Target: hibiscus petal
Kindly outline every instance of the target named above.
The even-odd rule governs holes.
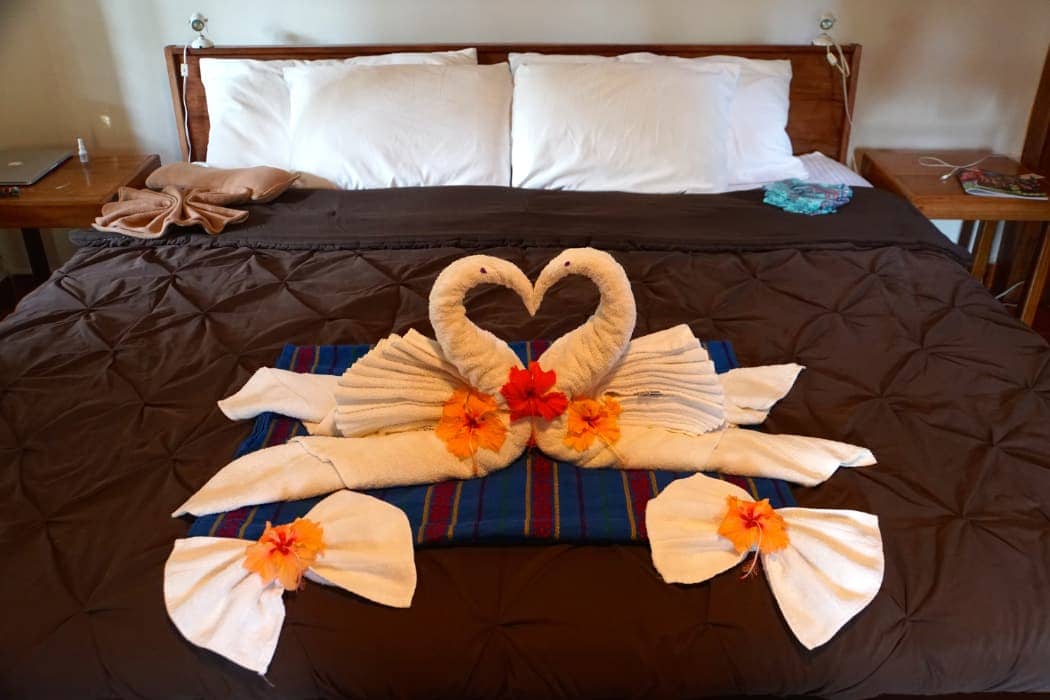
[[[558,392],[548,392],[541,399],[537,401],[538,414],[547,421],[553,420],[565,412],[568,405],[568,400],[565,394]]]
[[[544,371],[536,361],[532,361],[529,365],[528,373],[531,377],[533,387],[536,394],[541,395],[545,394],[552,389],[556,382],[556,373],[554,370]]]

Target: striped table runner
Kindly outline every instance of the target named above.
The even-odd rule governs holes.
[[[481,543],[546,542],[577,542],[610,543],[643,541],[647,538],[644,515],[647,502],[673,480],[691,475],[669,471],[589,469],[552,461],[538,451],[530,450],[508,467],[478,479],[372,490],[366,492],[403,509],[411,523],[417,545],[428,546]],[[258,539],[267,521],[277,524],[287,523],[309,511],[322,497],[241,508],[195,519],[188,536],[213,536]],[[274,367],[302,372],[339,374],[370,349],[369,345],[314,346],[285,346]],[[235,456],[286,442],[290,437],[307,434],[300,421],[269,413],[257,417],[250,435],[239,447]],[[758,498],[769,498],[774,508],[796,504],[787,483],[778,480],[709,474],[736,484]],[[711,341],[704,344],[720,373],[738,366],[729,342]],[[547,346],[547,341],[512,342],[512,346],[524,363],[539,357]]]

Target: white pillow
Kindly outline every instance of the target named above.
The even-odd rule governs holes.
[[[518,187],[551,189],[606,190],[659,193],[719,191],[725,187],[729,112],[739,68],[726,64],[687,68],[667,63],[602,63],[552,63],[520,66],[515,73],[512,127],[512,183]]]
[[[375,67],[343,66],[289,68],[284,71],[290,94],[291,169],[321,177],[344,189],[453,185],[508,185],[509,179],[511,76],[506,64],[478,66],[433,66],[411,65]]]
[[[730,56],[716,56],[693,59],[647,53],[635,53],[612,57],[581,55],[562,55],[531,53],[510,53],[509,60],[513,71],[522,65],[539,63],[622,62],[642,63],[667,62],[688,66],[735,65],[741,71],[730,115],[730,144],[728,154],[728,183],[736,185],[761,183],[783,179],[806,177],[805,166],[795,157],[786,129],[790,104],[789,93],[792,70],[790,60],[761,60]]]
[[[201,79],[205,89],[210,126],[206,161],[211,166],[229,168],[265,165],[289,170],[290,159],[288,133],[289,96],[283,73],[287,67],[322,67],[336,65],[355,65],[359,66],[415,64],[444,65],[476,65],[476,49],[470,48],[457,51],[426,53],[398,53],[340,59],[304,60],[200,59]]]

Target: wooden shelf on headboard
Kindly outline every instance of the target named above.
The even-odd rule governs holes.
[[[304,46],[222,46],[206,49],[190,49],[187,54],[188,74],[186,92],[193,160],[205,160],[209,129],[205,91],[201,82],[198,62],[201,57],[271,60],[292,59],[334,59],[408,51],[425,52],[454,50],[470,46],[477,47],[479,64],[504,63],[509,52],[531,52],[610,55],[643,51],[690,58],[714,55],[730,55],[761,59],[786,59],[792,61],[791,104],[787,129],[796,153],[819,151],[844,163],[848,152],[850,124],[846,116],[841,78],[837,70],[828,64],[823,47],[790,45],[667,45],[456,44],[450,45]],[[183,46],[166,46],[165,53],[182,154],[185,158],[188,150],[183,125],[184,121],[181,67],[183,59]],[[849,44],[841,47],[852,71],[848,84],[849,107],[852,112],[861,55],[861,45]]]

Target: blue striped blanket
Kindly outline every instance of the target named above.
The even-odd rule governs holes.
[[[586,469],[550,460],[538,451],[530,450],[508,467],[478,479],[372,490],[367,493],[401,508],[409,518],[417,545],[428,546],[505,542],[579,542],[602,543],[634,542],[646,540],[645,509],[647,502],[673,481],[690,475],[670,471]],[[267,521],[281,525],[307,513],[322,497],[239,508],[229,512],[197,518],[190,528],[189,536],[214,536],[258,539]],[[310,346],[285,345],[274,367],[302,372],[340,374],[371,348],[366,345]],[[300,421],[268,412],[256,418],[251,432],[234,456],[286,442],[290,437],[307,434]],[[769,498],[774,508],[796,504],[787,483],[779,480],[709,474],[736,484],[758,498]],[[704,343],[719,373],[739,366],[729,342],[713,341]],[[510,344],[525,363],[539,357],[548,344],[545,340]]]

